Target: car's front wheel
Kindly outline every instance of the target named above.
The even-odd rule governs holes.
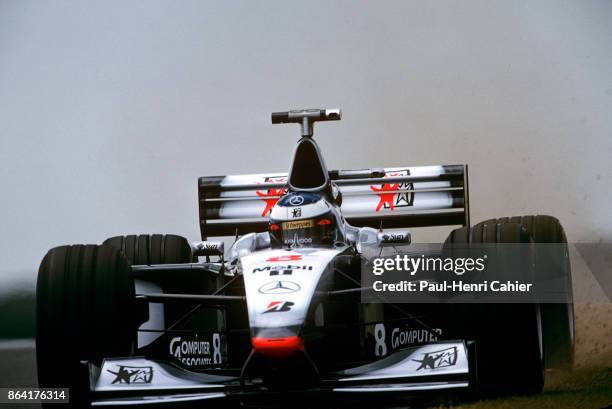
[[[563,299],[561,303],[541,303],[542,325],[546,367],[551,369],[558,368],[565,368],[569,369],[573,368],[575,343],[574,332],[574,317],[571,268],[566,236],[563,228],[558,219],[545,215],[521,216],[488,220],[480,223],[480,226],[499,224],[518,223],[530,234],[536,244],[536,269],[537,279],[542,282],[561,281],[562,287],[556,289]]]
[[[131,353],[136,334],[137,322],[133,319],[134,301],[134,285],[130,265],[124,255],[115,247],[104,245],[73,245],[53,248],[46,254],[39,268],[37,287],[36,350],[39,387],[69,387],[71,407],[81,407],[88,402],[88,380],[81,361],[99,362],[103,357],[126,356]]]
[[[464,313],[466,325],[464,331],[476,341],[476,370],[478,390],[485,395],[538,393],[542,390],[544,382],[544,352],[542,336],[541,307],[536,303],[482,303],[455,306]],[[505,272],[508,268],[517,267],[522,278],[532,281],[534,272],[530,258],[505,265],[503,246],[521,244],[527,249],[532,249],[532,239],[524,227],[516,223],[489,223],[456,229],[450,234],[445,243],[445,251],[452,255],[454,251],[465,253],[484,245],[492,251],[497,247],[500,251],[500,256],[496,260],[497,265],[490,268],[494,272]]]

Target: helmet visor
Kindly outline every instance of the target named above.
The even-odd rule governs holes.
[[[284,221],[277,221],[271,220],[269,228],[272,245],[274,247],[324,247],[333,246],[335,235],[335,224],[331,214],[311,219]]]

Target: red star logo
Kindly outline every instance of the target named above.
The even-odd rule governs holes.
[[[261,216],[264,217],[269,213],[270,213],[272,209],[276,204],[280,198],[280,196],[284,193],[285,189],[281,188],[282,189],[269,189],[265,192],[256,191],[257,196],[261,197],[266,204]]]
[[[262,198],[266,205],[260,217],[264,217],[269,214],[280,198],[286,191],[285,187],[278,189],[268,189],[267,192],[255,191],[256,195]],[[286,183],[286,177],[266,177],[264,182],[279,183]]]
[[[370,186],[370,189],[375,192],[382,192],[376,194],[379,196],[379,200],[378,204],[376,208],[376,212],[379,212],[380,210],[385,204],[392,210],[394,209],[394,197],[395,193],[398,189],[399,183],[394,184],[383,184],[380,189],[374,186]]]

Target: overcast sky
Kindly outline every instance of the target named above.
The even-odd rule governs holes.
[[[315,132],[330,168],[344,168],[469,163],[473,222],[492,217],[538,213],[559,216],[572,241],[612,241],[612,1],[368,1],[177,1],[0,1],[0,171],[2,228],[0,238],[0,277],[33,281],[39,262],[50,247],[70,243],[99,243],[109,236],[126,233],[175,233],[198,239],[197,176],[286,170],[298,126],[271,126],[270,111],[308,107],[343,109],[343,121],[317,125]],[[443,240],[449,228],[417,233],[416,241]]]

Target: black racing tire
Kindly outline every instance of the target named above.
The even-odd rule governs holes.
[[[563,292],[566,297],[565,303],[542,303],[541,307],[545,361],[546,368],[572,369],[574,362],[575,339],[574,332],[574,317],[571,270],[566,235],[563,228],[558,219],[554,217],[545,215],[530,216],[523,216],[507,217],[488,220],[479,224],[517,223],[524,227],[536,243],[551,243],[563,245],[563,248],[550,249],[543,247],[538,252],[547,253],[535,259],[537,264],[536,273],[549,276],[562,277],[564,282]]]
[[[137,323],[131,317],[134,301],[134,283],[129,263],[119,250],[111,246],[101,245],[73,245],[53,248],[46,254],[39,268],[36,292],[37,307],[36,326],[36,350],[39,387],[70,387],[70,407],[82,407],[88,403],[88,370],[80,361],[90,361],[99,365],[102,358],[128,356],[132,351],[136,337]]]
[[[107,239],[102,243],[120,250],[125,256],[131,265],[185,264],[195,261],[190,244],[187,239],[179,235],[167,234],[144,234],[140,235],[133,235],[115,236]],[[173,274],[157,274],[149,272],[146,279],[140,278],[160,286],[162,292],[170,293],[183,292],[191,286],[201,284],[202,276],[198,274],[198,281],[194,281],[196,273],[190,274],[181,273],[181,279],[177,280]],[[168,322],[173,322],[181,318],[194,307],[188,303],[166,303],[163,305],[164,319]],[[139,280],[137,275],[136,284],[137,290],[140,291]]]
[[[194,259],[190,245],[187,239],[181,236],[169,234],[164,235],[160,234],[154,234],[150,235],[135,235],[117,236],[106,239],[103,244],[112,246],[121,250],[133,266],[134,265],[172,264],[192,262]]]
[[[466,317],[466,333],[476,341],[476,364],[477,392],[484,396],[510,394],[528,394],[541,392],[544,384],[544,354],[543,349],[540,308],[538,304],[501,303],[467,304],[459,306]],[[502,224],[490,223],[456,229],[451,232],[445,243],[445,252],[452,254],[454,245],[464,246],[479,243],[530,243],[531,239],[526,230],[519,224],[512,223]],[[526,276],[533,276],[531,264],[527,259],[524,266]]]

